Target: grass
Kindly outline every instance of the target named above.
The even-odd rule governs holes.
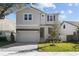
[[[74,52],[79,51],[79,44],[77,43],[78,44],[74,43],[55,43],[55,46],[50,46],[50,43],[43,43],[38,45],[39,51],[46,52]]]

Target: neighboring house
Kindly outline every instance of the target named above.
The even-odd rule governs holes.
[[[58,13],[54,13],[48,14],[41,11],[31,6],[29,7],[24,7],[20,9],[19,7],[19,9],[16,13],[16,42],[41,42],[39,41],[43,42],[48,38],[49,34],[53,29],[53,25],[55,24],[58,25]]]
[[[72,40],[72,38],[73,37],[76,35],[78,35],[77,32],[78,34],[79,22],[73,21],[64,21],[61,23],[60,32],[60,38],[64,41]],[[71,38],[68,37],[71,36],[73,36]]]
[[[11,41],[10,36],[11,32],[13,32],[15,36],[16,30],[16,23],[13,21],[6,19],[0,19],[0,37],[6,37],[8,41]]]

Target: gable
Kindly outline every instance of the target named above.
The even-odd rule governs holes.
[[[41,12],[32,8],[25,8],[21,10],[16,13],[16,20],[17,18],[16,22],[18,22],[15,24],[22,25],[33,25],[34,24],[35,25],[40,23],[41,14],[40,16]],[[32,14],[32,20],[31,21],[25,20],[24,19],[24,15],[27,14]]]
[[[18,10],[18,11],[15,13],[20,12],[26,9],[31,9],[38,12],[43,13],[44,13],[44,12],[38,9],[31,6],[29,7],[24,7]]]

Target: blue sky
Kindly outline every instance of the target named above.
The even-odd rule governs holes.
[[[79,21],[79,4],[77,3],[38,3],[40,4],[32,5],[33,6],[45,12],[46,13],[54,13],[56,12],[60,13],[59,18],[59,19],[63,21],[63,20],[67,21],[65,20],[75,21]],[[16,13],[13,13],[11,14],[6,17],[12,20],[16,21]]]

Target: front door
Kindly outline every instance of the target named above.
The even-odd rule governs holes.
[[[44,39],[44,28],[40,28],[40,38],[43,39]]]

